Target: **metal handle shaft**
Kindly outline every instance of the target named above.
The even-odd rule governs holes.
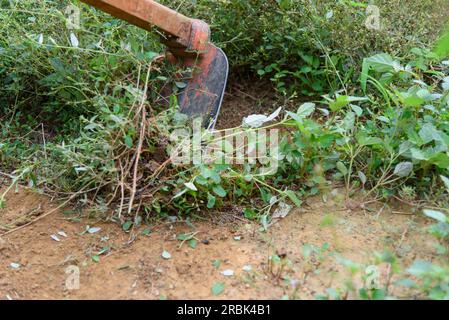
[[[190,40],[192,24],[194,20],[187,17],[152,0],[80,0],[83,2],[93,6],[116,17],[146,30],[151,30],[154,25],[164,32],[170,35],[178,38],[178,43],[188,46]]]

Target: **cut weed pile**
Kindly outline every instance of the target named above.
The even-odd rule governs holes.
[[[0,122],[0,166],[4,187],[0,196],[0,214],[8,205],[8,196],[21,184],[64,202],[71,202],[77,211],[116,222],[127,232],[158,219],[176,216],[185,219],[209,212],[217,213],[229,211],[260,224],[261,232],[266,232],[279,217],[288,215],[293,207],[301,207],[309,196],[328,198],[336,186],[345,188],[343,202],[347,209],[365,210],[367,204],[399,201],[413,207],[416,215],[425,214],[438,222],[430,231],[437,239],[438,263],[422,263],[415,266],[414,275],[423,281],[413,284],[424,298],[449,298],[447,263],[448,253],[447,180],[449,165],[449,67],[446,36],[433,44],[442,32],[449,7],[448,1],[380,1],[382,28],[373,30],[365,27],[368,4],[350,1],[194,1],[198,6],[180,5],[179,10],[189,13],[210,12],[204,19],[211,20],[218,41],[229,53],[237,79],[260,77],[264,82],[271,82],[278,97],[269,97],[276,110],[272,115],[250,115],[233,130],[200,131],[199,139],[226,152],[207,152],[210,161],[175,165],[173,155],[181,150],[195,150],[190,138],[197,139],[186,116],[178,112],[177,93],[185,87],[182,70],[164,61],[158,35],[137,29],[77,2],[81,18],[79,28],[67,23],[67,7],[71,1],[0,1]],[[261,148],[268,140],[259,132],[278,128],[279,142],[264,161],[253,161],[249,151],[244,157],[245,164],[235,165],[225,161],[236,156],[234,149],[227,154],[229,138],[233,143],[241,136],[249,137],[240,147],[246,151]],[[382,287],[359,292],[361,298],[385,298],[389,292]],[[1,231],[11,232],[21,225],[9,220]],[[261,90],[246,95],[257,106]],[[393,266],[394,256],[381,256]],[[164,1],[174,8],[182,2]],[[274,164],[274,170],[267,171],[267,164]],[[345,298],[334,293],[331,298]]]

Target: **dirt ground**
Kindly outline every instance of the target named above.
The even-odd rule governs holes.
[[[372,204],[363,209],[353,204],[348,207],[344,202],[341,190],[334,190],[326,202],[319,198],[310,198],[302,208],[291,211],[288,216],[271,224],[267,231],[261,229],[260,224],[246,220],[238,209],[191,221],[180,221],[176,217],[126,233],[116,224],[73,214],[71,208],[57,209],[60,204],[23,188],[7,193],[5,208],[0,209],[0,299],[286,299],[311,299],[331,288],[342,288],[350,275],[340,261],[344,258],[366,265],[372,264],[374,253],[388,249],[396,253],[402,267],[408,266],[416,259],[432,259],[433,249],[431,240],[426,232],[427,221],[407,208]],[[249,81],[247,86],[230,85],[217,126],[218,129],[237,127],[242,123],[242,118],[251,114],[270,114],[279,104],[266,84]],[[389,265],[379,265],[379,281],[383,286],[388,281]],[[194,237],[197,243],[196,247],[177,239],[185,233]],[[391,286],[392,293],[399,296],[404,293],[402,288]],[[325,249],[316,251],[308,258],[304,251],[310,251],[311,246]],[[4,192],[10,180],[6,179],[3,184],[0,179],[0,195]],[[269,259],[274,255],[281,257],[280,263]],[[79,287],[76,280],[77,276],[69,271],[79,271]],[[355,282],[360,284],[361,280],[356,277]],[[9,233],[19,227],[23,229]],[[36,223],[26,224],[37,219]]]
[[[259,81],[247,81],[244,86],[231,80],[231,84],[228,87],[224,97],[223,105],[216,125],[216,129],[221,129],[234,128],[242,125],[243,118],[253,114],[263,114],[268,115],[274,111],[279,107],[279,102],[274,91],[269,83],[258,80]]]
[[[44,196],[20,188],[10,192],[6,199],[6,207],[0,211],[0,299],[280,299],[285,298],[310,299],[330,288],[339,288],[348,275],[336,257],[344,257],[356,262],[370,264],[374,252],[389,248],[397,252],[404,267],[417,258],[432,258],[432,245],[425,231],[426,221],[419,217],[385,207],[375,206],[369,210],[346,210],[338,192],[325,203],[318,198],[308,200],[303,209],[294,210],[285,218],[275,223],[264,233],[257,224],[230,213],[224,213],[219,217],[191,223],[170,220],[151,226],[149,235],[146,227],[126,233],[116,224],[69,215],[63,210],[57,210],[31,225],[5,236],[7,228],[25,223],[19,217],[31,219],[52,211],[57,205]],[[330,248],[308,260],[303,255],[303,245],[322,246],[329,243]],[[79,289],[71,290],[67,269],[70,265],[79,268]],[[177,240],[177,236],[191,232],[198,241],[196,248]],[[285,268],[269,262],[269,257],[276,253],[285,260]],[[388,266],[380,266],[381,282],[387,278]],[[92,228],[93,233],[85,232],[88,225]],[[96,262],[92,257],[99,255]]]

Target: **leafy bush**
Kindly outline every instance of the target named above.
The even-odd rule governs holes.
[[[330,88],[335,90],[352,78],[353,71],[359,71],[358,67],[364,57],[380,52],[403,56],[413,47],[431,44],[438,36],[444,25],[449,8],[449,2],[445,0],[415,0],[411,1],[383,0],[373,2],[380,8],[381,30],[372,30],[365,27],[367,16],[367,1],[299,0],[278,0],[274,1],[252,0],[238,0],[224,1],[206,0],[176,1],[168,0],[163,2],[187,14],[205,19],[212,25],[214,39],[228,54],[235,72],[249,69],[262,76],[270,78],[281,92],[292,94],[313,95],[328,92]]]
[[[322,102],[301,104],[296,113],[291,112],[277,125],[285,130],[280,147],[282,159],[277,177],[259,176],[258,166],[170,167],[167,158],[168,139],[172,130],[185,126],[176,110],[176,98],[172,95],[168,108],[159,109],[161,88],[172,85],[173,68],[156,59],[162,49],[154,36],[118,21],[83,5],[83,24],[79,31],[65,29],[64,4],[48,0],[37,4],[33,1],[3,1],[0,13],[5,26],[0,32],[0,106],[2,121],[0,156],[5,171],[16,171],[16,176],[32,185],[41,187],[63,196],[89,194],[88,199],[106,210],[113,203],[120,203],[114,214],[122,219],[136,209],[148,214],[189,213],[195,210],[216,208],[235,202],[248,206],[247,216],[266,220],[275,203],[288,199],[297,205],[301,205],[300,196],[325,191],[334,181],[344,181],[349,191],[365,189],[365,197],[374,195],[386,198],[406,190],[408,194],[423,193],[436,183],[437,174],[445,174],[448,168],[448,64],[428,64],[436,59],[429,50],[416,48],[407,53],[408,59],[399,60],[387,53],[379,53],[361,61],[361,84],[344,85],[353,73],[343,68],[343,57],[357,61],[366,47],[337,48],[344,43],[329,33],[337,30],[338,21],[349,21],[355,11],[364,14],[364,7],[347,1],[314,3],[303,1],[264,2],[260,1],[200,2],[192,9],[199,10],[208,6],[214,26],[221,26],[216,36],[230,39],[225,45],[236,66],[250,66],[261,75],[272,75],[281,91],[285,79],[302,82],[292,86],[293,90],[307,82],[309,87],[302,94],[325,92],[324,76],[342,79],[334,84],[338,90],[325,95]],[[427,2],[421,2],[412,8],[434,8]],[[248,198],[261,194],[259,199],[249,204]],[[351,13],[346,20],[337,15]],[[417,42],[411,39],[402,49]],[[295,75],[297,66],[306,67]],[[315,79],[321,83],[313,90]],[[382,37],[376,33],[366,33],[374,37]],[[397,37],[406,31],[398,29]],[[168,176],[159,175],[165,169]],[[301,71],[311,75],[304,78]]]
[[[2,122],[0,134],[0,157],[2,167],[9,172],[13,171],[32,185],[46,188],[63,196],[83,190],[113,190],[117,182],[128,178],[130,164],[123,160],[132,155],[139,139],[139,132],[143,122],[155,119],[160,89],[169,83],[172,69],[156,60],[162,50],[158,38],[86,6],[82,4],[82,25],[78,31],[66,28],[65,8],[73,2],[46,1],[1,1],[0,19],[3,23],[0,32],[0,118]],[[152,153],[164,140],[158,136],[162,130],[156,125],[151,125],[142,158]],[[127,177],[120,178],[120,160],[127,171]],[[142,109],[155,110],[143,119]],[[158,122],[163,126],[168,121],[166,117]],[[171,107],[164,114],[171,112]]]

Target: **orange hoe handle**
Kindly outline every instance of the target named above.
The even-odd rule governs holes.
[[[190,69],[186,86],[178,96],[178,103],[181,111],[191,117],[203,117],[203,127],[210,128],[214,126],[222,104],[228,76],[229,64],[225,53],[210,42],[210,29],[208,24],[200,20],[189,18],[152,0],[80,0],[114,16],[146,30],[151,30],[154,25],[163,32],[162,42],[166,45],[173,56],[177,57],[182,64]]]
[[[141,28],[150,31],[154,25],[167,35],[166,44],[171,48],[178,48],[178,52],[174,51],[180,55],[185,51],[206,51],[210,40],[210,31],[209,27],[205,22],[198,20],[189,18],[152,0],[80,0],[83,2],[110,14],[115,17],[126,21]]]

